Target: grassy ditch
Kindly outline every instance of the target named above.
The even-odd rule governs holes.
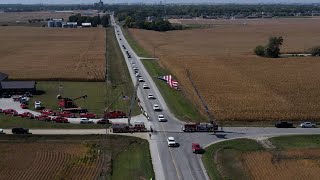
[[[257,151],[263,150],[263,147],[254,140],[244,139],[239,139],[237,140],[233,140],[220,142],[210,146],[205,149],[206,151],[202,158],[205,167],[210,179],[248,179],[247,175],[242,168],[240,158],[242,154],[246,152]]]
[[[157,79],[158,76],[171,74],[169,70],[165,69],[160,66],[158,61],[152,60],[142,60],[143,63],[148,72],[149,72],[150,76],[156,79],[154,81],[165,100],[172,113],[178,118],[182,120],[198,121],[206,119],[200,113],[198,108],[188,99],[182,91],[178,91],[171,88],[164,81]],[[137,54],[142,57],[151,57],[148,52],[139,46],[139,45],[128,32],[126,29],[123,29],[123,32],[128,42]]]
[[[1,159],[0,162],[5,164],[9,161],[15,161],[11,163],[18,164],[25,163],[30,164],[34,164],[34,171],[30,171],[30,166],[20,166],[19,170],[24,177],[32,177],[42,173],[42,179],[105,179],[104,173],[108,179],[118,180],[125,179],[149,179],[154,177],[154,174],[149,151],[148,141],[133,137],[108,135],[106,140],[104,135],[32,135],[24,136],[6,135],[0,137],[1,153],[8,158]],[[0,177],[16,177],[16,166],[11,166],[0,170]],[[14,158],[14,156],[18,156],[23,154],[23,157],[28,156],[32,157],[49,153],[53,160],[49,161],[44,161],[38,158]],[[50,173],[45,173],[52,168],[56,169]],[[20,149],[15,149],[18,145]]]
[[[0,128],[5,129],[10,129],[14,127],[22,127],[32,129],[100,129],[105,128],[105,125],[95,124],[73,124],[69,123],[67,124],[55,123],[39,121],[34,119],[29,119],[18,117],[7,116],[3,114],[0,114]]]

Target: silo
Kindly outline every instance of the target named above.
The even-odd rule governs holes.
[[[55,23],[55,27],[62,27],[62,22],[60,21],[56,21]]]
[[[48,22],[48,27],[50,28],[55,27],[55,22],[51,20],[49,21]]]

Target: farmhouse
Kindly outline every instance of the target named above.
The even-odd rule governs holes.
[[[12,94],[13,93],[22,93],[27,92],[34,93],[36,90],[36,82],[34,81],[8,81],[8,75],[0,72],[0,93],[4,93],[4,92]]]

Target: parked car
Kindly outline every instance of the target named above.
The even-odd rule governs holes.
[[[158,114],[158,118],[159,122],[166,122],[168,120],[165,118],[164,117],[161,113],[159,116]]]
[[[80,113],[80,118],[97,118],[97,115],[93,113]]]
[[[149,89],[149,86],[147,84],[143,84],[143,89]]]
[[[156,111],[161,111],[161,110],[158,104],[154,104],[153,106],[153,110]]]
[[[29,133],[29,129],[25,128],[12,128],[12,133],[15,134],[32,134],[30,133]]]
[[[177,145],[176,144],[174,137],[169,137],[168,136],[167,141],[169,147],[173,147]]]
[[[315,128],[316,126],[316,124],[309,122],[304,122],[299,125],[301,128]]]
[[[51,121],[51,117],[47,116],[49,115],[42,114],[35,117],[35,118],[40,121]]]
[[[38,110],[42,109],[42,105],[41,101],[35,101],[34,104],[35,109]]]
[[[23,103],[21,103],[20,106],[20,108],[24,109],[28,109],[27,105]]]
[[[26,92],[24,95],[24,96],[29,97],[33,97],[33,94],[29,93],[31,92]]]
[[[98,124],[106,124],[110,122],[105,119],[100,119],[102,120],[98,120],[97,123]]]
[[[87,118],[81,118],[80,120],[80,124],[93,124],[94,123],[93,120],[91,120]]]
[[[68,118],[75,117],[75,115],[69,112],[66,111],[64,112],[59,113],[59,116]]]
[[[53,118],[52,121],[52,122],[59,123],[69,123],[68,119],[63,117],[58,116],[58,117]]]
[[[35,117],[32,113],[28,112],[25,112],[18,115],[19,116],[23,118],[25,118],[34,119]]]
[[[146,98],[151,99],[157,99],[152,95],[154,94],[148,94],[148,97]]]
[[[140,82],[144,82],[143,78],[139,77],[141,78],[138,78],[139,83]]]
[[[282,121],[283,122],[279,122],[275,124],[275,127],[280,128],[292,128],[293,126],[293,124],[288,122]]]
[[[197,143],[192,143],[192,152],[198,154],[196,153],[200,153],[203,152],[203,148]]]
[[[3,113],[6,115],[8,115],[17,116],[18,114],[18,112],[16,110],[12,109],[6,109],[2,111],[4,112]]]
[[[49,109],[42,109],[40,112],[41,114],[50,115],[53,113],[53,110]]]

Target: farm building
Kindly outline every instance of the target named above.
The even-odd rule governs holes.
[[[6,74],[0,72],[0,93],[4,93],[4,92],[12,94],[15,93],[22,93],[27,92],[34,93],[36,90],[36,82],[34,81],[9,81],[8,78],[9,76]]]

